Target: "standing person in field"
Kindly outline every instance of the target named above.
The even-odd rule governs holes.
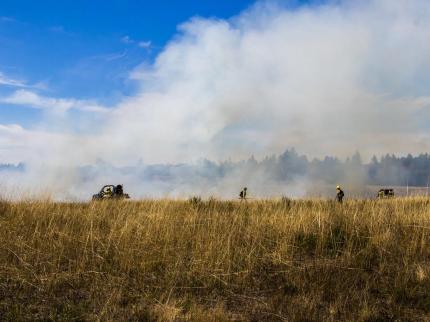
[[[242,191],[240,192],[239,197],[240,195],[240,200],[246,200],[247,188],[248,187],[244,187]]]
[[[117,185],[115,189],[115,191],[116,195],[121,196],[124,194],[123,191],[123,186],[121,185]]]
[[[340,203],[344,202],[343,201],[344,196],[344,192],[343,191],[339,185],[337,185],[336,190],[336,200]]]

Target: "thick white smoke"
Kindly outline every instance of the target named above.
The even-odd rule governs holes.
[[[200,19],[195,19],[181,26],[181,34],[169,44],[153,66],[142,66],[133,73],[134,77],[141,82],[141,93],[119,105],[108,125],[116,152],[120,152],[120,159],[141,157],[147,162],[186,161],[199,157],[222,159],[281,152],[287,146],[295,146],[302,152],[312,155],[334,154],[343,156],[359,150],[364,154],[391,152],[401,153],[428,150],[429,130],[427,120],[430,99],[426,88],[430,83],[430,3],[423,1],[365,1],[359,5],[347,4],[323,6],[290,11],[268,6],[259,6],[229,21]]]
[[[180,26],[178,34],[170,41],[152,64],[144,63],[131,72],[130,77],[140,84],[137,94],[127,98],[88,126],[92,132],[78,134],[31,132],[16,126],[0,127],[3,160],[70,166],[94,162],[98,158],[117,164],[130,164],[141,158],[145,163],[166,163],[189,162],[205,157],[214,160],[248,158],[252,153],[258,157],[281,152],[287,147],[294,146],[302,153],[314,156],[329,154],[344,157],[358,150],[367,158],[373,154],[394,153],[416,153],[430,150],[429,124],[430,84],[430,2],[423,0],[398,1],[369,0],[365,1],[338,1],[324,5],[288,9],[275,4],[261,3],[229,20],[194,18]]]

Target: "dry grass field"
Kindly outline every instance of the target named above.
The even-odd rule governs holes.
[[[342,205],[322,200],[255,200],[241,203],[237,201],[152,201],[73,203],[35,202],[0,202],[0,321],[36,320],[75,321],[430,321],[430,199],[416,197],[390,200],[349,200]]]

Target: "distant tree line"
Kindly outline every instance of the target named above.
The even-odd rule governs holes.
[[[294,148],[286,151],[280,155],[267,157],[260,161],[256,161],[254,157],[240,163],[225,162],[218,165],[221,169],[221,173],[225,173],[235,168],[239,167],[254,171],[261,170],[265,171],[270,177],[276,180],[287,181],[291,181],[299,177],[305,176],[311,180],[333,184],[345,181],[353,181],[359,183],[376,185],[413,186],[427,186],[430,182],[430,154],[427,153],[416,156],[409,154],[404,157],[398,157],[388,154],[379,158],[374,155],[369,163],[363,163],[362,159],[358,151],[352,156],[343,161],[338,158],[327,156],[322,159],[315,158],[310,160],[306,156],[298,154]],[[213,162],[212,167],[218,167]]]
[[[307,156],[298,154],[293,147],[278,155],[267,156],[261,160],[256,160],[253,156],[247,160],[216,162],[204,159],[196,164],[167,164],[145,165],[140,162],[136,166],[117,167],[99,159],[96,164],[79,168],[82,181],[90,180],[100,174],[113,173],[118,173],[122,175],[132,175],[140,180],[185,183],[189,183],[198,180],[203,180],[209,182],[235,175],[246,177],[258,175],[266,179],[281,182],[293,182],[304,177],[312,181],[330,184],[349,182],[376,185],[405,186],[427,186],[430,182],[430,155],[426,153],[415,156],[409,155],[402,157],[388,154],[379,158],[374,155],[369,163],[364,163],[358,152],[345,160],[334,157],[327,156],[321,159],[315,158],[310,160]],[[7,164],[0,164],[0,171],[25,171],[25,165],[21,163],[17,165]]]
[[[0,171],[17,171],[21,172],[25,170],[25,166],[23,163],[13,164],[6,163],[4,164],[0,164]]]
[[[310,180],[330,184],[349,182],[361,184],[400,186],[427,186],[430,179],[430,155],[426,153],[415,156],[397,157],[393,155],[385,155],[378,159],[374,155],[369,163],[364,163],[358,152],[345,160],[334,157],[327,156],[321,159],[314,158],[310,160],[307,156],[298,154],[294,148],[279,155],[268,156],[258,162],[254,157],[239,162],[227,161],[217,163],[204,159],[196,165],[181,164],[177,165],[155,165],[146,167],[142,174],[148,179],[163,179],[167,180],[180,177],[192,177],[199,176],[214,180],[234,174],[240,173],[244,176],[251,176],[255,174],[262,174],[269,180],[289,182],[305,177]]]

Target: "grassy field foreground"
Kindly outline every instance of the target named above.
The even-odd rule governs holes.
[[[341,206],[329,201],[254,201],[245,203],[222,201],[161,201],[70,203],[36,202],[0,202],[0,320],[46,320],[227,321],[430,321],[430,200],[423,198],[378,201],[348,201]]]

